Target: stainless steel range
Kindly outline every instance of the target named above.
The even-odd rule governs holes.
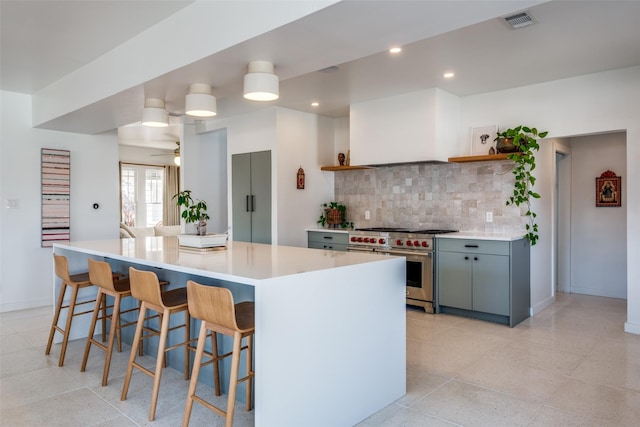
[[[349,244],[346,250],[353,251],[362,251],[379,253],[383,255],[406,256],[406,280],[407,304],[421,307],[430,313],[434,313],[434,293],[433,282],[434,278],[433,265],[433,239],[434,235],[454,232],[458,230],[414,230],[407,228],[399,228],[376,227],[355,229],[349,233]]]

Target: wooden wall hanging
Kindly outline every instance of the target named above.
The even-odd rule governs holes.
[[[596,178],[596,186],[595,190],[596,202],[596,207],[620,207],[622,194],[621,189],[621,177],[616,175],[613,171],[607,170],[601,174],[601,176]]]
[[[41,148],[41,190],[42,196],[41,247],[52,247],[54,242],[70,242],[70,151]]]
[[[305,175],[304,171],[302,167],[301,166],[298,170],[297,175],[297,189],[304,189],[305,187]]]

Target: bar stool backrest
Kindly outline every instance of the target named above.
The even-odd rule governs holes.
[[[92,284],[99,286],[112,292],[116,292],[114,285],[112,271],[110,266],[107,262],[94,260],[90,258],[88,259],[89,273],[89,278]]]
[[[161,287],[157,275],[151,271],[138,270],[132,267],[129,267],[129,275],[131,292],[134,298],[158,306],[164,307],[161,294]]]
[[[55,268],[55,274],[66,283],[71,283],[72,281],[69,274],[68,262],[65,256],[53,254],[54,258]]]
[[[219,325],[234,331],[240,330],[236,323],[235,309],[233,297],[231,291],[226,288],[204,285],[199,284],[190,280],[187,283],[187,295],[190,315],[195,318],[214,324]]]

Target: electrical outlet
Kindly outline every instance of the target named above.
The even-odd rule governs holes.
[[[368,220],[370,219],[370,212],[371,211],[367,210],[365,212],[365,219]]]
[[[486,222],[490,222],[489,223],[493,222],[493,213],[489,211],[487,212],[486,213]]]

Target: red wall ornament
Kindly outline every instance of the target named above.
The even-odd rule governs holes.
[[[601,174],[601,176],[596,178],[595,197],[596,195],[596,207],[620,207],[621,205],[622,190],[621,185],[621,177],[616,175],[613,171],[607,170]]]

